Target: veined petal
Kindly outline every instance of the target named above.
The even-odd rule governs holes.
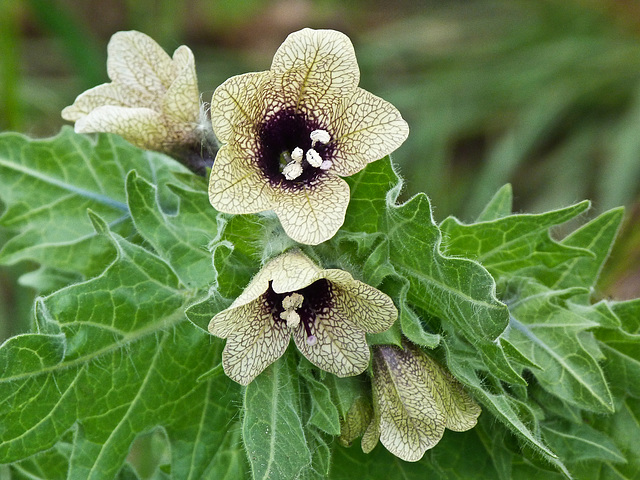
[[[264,309],[259,302],[255,302],[250,309],[244,311],[249,315],[246,321],[239,324],[237,329],[229,334],[222,356],[223,369],[228,377],[243,385],[247,385],[268,366],[284,354],[290,339],[290,334],[284,323],[280,322],[275,323],[271,312]]]
[[[372,392],[374,400],[374,413],[371,421],[364,432],[361,439],[361,447],[364,453],[370,453],[374,449],[378,442],[380,437],[380,417],[378,412],[376,409],[377,404],[375,387]]]
[[[153,103],[153,97],[143,92],[129,89],[121,85],[110,83],[97,86],[86,91],[79,95],[71,106],[64,108],[61,115],[66,121],[76,121],[89,114],[92,110],[105,105],[128,107],[141,108],[149,108]]]
[[[364,371],[368,365],[370,356],[369,348],[366,342],[365,333],[360,329],[356,327],[336,311],[332,309],[327,312],[317,313],[312,329],[312,334],[316,336],[317,342],[313,345],[309,345],[307,341],[307,335],[302,324],[294,331],[293,337],[299,351],[312,363],[322,369],[341,377],[358,375]]]
[[[334,154],[334,164],[333,168],[336,174],[343,176],[349,176],[359,171],[369,163],[382,158],[397,149],[407,138],[409,131],[408,125],[402,118],[398,110],[388,102],[358,87],[353,95],[344,101],[333,114],[333,123],[336,139],[336,150]]]
[[[215,315],[209,323],[208,330],[211,334],[221,338],[226,338],[242,324],[248,321],[255,316],[254,310],[258,307],[259,303],[254,303],[248,302],[237,306],[233,305]]]
[[[174,79],[163,98],[162,105],[162,110],[165,115],[171,118],[172,123],[192,123],[191,131],[194,125],[198,120],[200,107],[199,93],[195,68],[195,62],[193,54],[189,48],[185,46],[181,46],[174,52],[173,61],[175,79]]]
[[[385,346],[379,348],[374,357],[374,373],[373,382],[380,420],[380,440],[391,453],[406,461],[418,461],[428,449],[438,443],[444,432],[446,420],[444,413],[438,408],[438,403],[428,389],[424,388],[419,373],[420,366],[412,355],[397,348]]]
[[[333,236],[343,224],[349,200],[349,187],[345,181],[336,176],[327,175],[314,184],[301,189],[279,190],[273,198],[273,207],[287,235],[294,240],[300,243],[315,245],[327,240]]]
[[[347,92],[356,88],[359,81],[359,71],[353,46],[349,38],[341,32],[330,30],[314,30],[306,28],[297,32],[290,34],[275,53],[271,68],[275,80],[280,86],[284,103],[306,113],[317,113],[323,110],[329,110],[330,106]]]
[[[288,251],[267,263],[263,269],[265,273],[272,281],[272,288],[277,293],[285,293],[299,290],[309,285],[318,279],[318,273],[322,270],[305,255],[297,251]]]
[[[379,290],[364,283],[354,279],[349,275],[350,279],[345,276],[345,272],[341,270],[325,270],[325,277],[335,286],[334,293],[335,308],[340,310],[353,324],[369,333],[380,333],[391,327],[397,318],[398,312],[391,298]]]
[[[412,352],[416,361],[420,363],[423,382],[430,390],[432,394],[439,404],[446,417],[446,428],[455,431],[465,431],[474,427],[477,422],[477,418],[481,412],[481,408],[464,390],[461,384],[429,356],[422,352],[419,348],[412,345],[407,342],[403,342],[405,349]]]
[[[232,304],[229,309],[250,303],[268,290],[270,281],[272,284],[272,289],[277,293],[283,293],[292,292],[303,288],[314,282],[317,278],[317,273],[321,270],[303,254],[297,251],[290,250],[268,261],[252,279],[242,293]]]
[[[138,90],[149,92],[159,99],[170,86],[173,81],[173,70],[171,57],[150,37],[140,32],[134,31],[118,32],[112,36],[107,48],[108,50],[107,69],[109,77],[114,81]]]
[[[212,126],[215,134],[219,141],[223,143],[233,142],[236,132],[242,132],[246,135],[251,134],[255,135],[257,126],[264,118],[263,93],[265,86],[269,81],[268,72],[256,72],[236,76],[229,78],[214,91],[211,102],[211,110],[215,113],[211,115]]]
[[[107,105],[96,108],[86,116],[79,119],[75,125],[75,131],[79,133],[106,132],[119,134],[130,142],[142,148],[152,148],[165,143],[168,133],[161,116],[158,112],[145,108],[132,108]]]
[[[271,209],[272,207],[273,190],[271,186],[258,169],[256,165],[249,162],[244,158],[251,151],[238,150],[234,144],[226,144],[218,151],[209,181],[209,199],[213,207],[222,212],[235,214],[244,213],[254,213]]]

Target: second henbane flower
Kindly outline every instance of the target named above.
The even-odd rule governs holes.
[[[287,234],[296,241],[308,244],[318,244],[332,237],[343,223],[349,199],[349,186],[339,176],[350,176],[399,147],[408,135],[408,126],[394,106],[376,96],[358,87],[359,71],[353,47],[348,37],[337,31],[304,29],[290,35],[276,52],[270,70],[236,76],[225,81],[214,93],[211,104],[212,126],[217,137],[224,145],[218,152],[210,178],[209,193],[211,203],[218,210],[227,213],[254,213],[267,210],[274,210]]]
[[[75,122],[75,131],[79,133],[106,132],[119,134],[138,147],[171,153],[175,151],[192,150],[198,151],[205,131],[200,124],[200,104],[193,52],[186,46],[179,47],[171,58],[151,37],[136,31],[114,33],[108,45],[107,71],[112,82],[97,86],[79,95],[73,104],[62,111],[62,118]]]
[[[292,336],[299,351],[313,364],[340,377],[356,375],[364,371],[369,362],[370,352],[364,334],[381,332],[389,328],[397,318],[397,311],[391,299],[382,292],[353,278],[348,272],[337,269],[321,269],[300,252],[290,251],[275,258],[267,263],[230,307],[214,316],[209,325],[209,331],[214,335],[228,339],[221,359],[226,376],[245,386],[284,353]]]

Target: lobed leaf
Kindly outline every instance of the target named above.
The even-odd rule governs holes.
[[[495,281],[479,263],[463,258],[452,258],[441,253],[442,236],[433,219],[429,201],[425,194],[418,194],[401,206],[396,203],[402,185],[389,160],[385,159],[368,165],[364,171],[348,179],[352,193],[352,203],[347,211],[346,230],[356,231],[362,221],[361,211],[365,211],[368,224],[377,219],[377,230],[385,235],[388,247],[379,246],[373,251],[378,269],[386,274],[393,272],[408,281],[409,287],[406,292],[406,302],[419,308],[431,316],[440,319],[446,328],[453,328],[465,335],[480,351],[494,373],[508,382],[525,384],[523,380],[510,364],[500,346],[494,342],[508,325],[508,312],[506,306],[495,297]],[[381,195],[383,188],[387,191],[385,204],[372,195]],[[388,248],[388,258],[384,258],[379,248]],[[361,177],[367,176],[377,180],[376,184]],[[413,328],[417,327],[412,319],[405,319]],[[353,212],[358,207],[358,215]],[[421,335],[419,329],[414,334]],[[426,337],[422,343],[430,341]]]
[[[566,208],[540,214],[518,214],[466,225],[453,217],[446,218],[440,226],[445,237],[445,249],[447,254],[475,259],[497,278],[515,275],[533,277],[548,286],[557,279],[558,272],[565,269],[564,264],[574,262],[576,258],[586,257],[592,262],[594,254],[585,248],[574,246],[570,243],[559,243],[551,238],[549,229],[570,220],[586,210],[590,203],[585,201]]]
[[[58,136],[44,140],[34,140],[18,134],[6,133],[0,135],[0,199],[6,208],[0,219],[0,224],[16,234],[0,249],[0,264],[11,264],[24,260],[33,260],[41,264],[66,271],[77,272],[87,277],[99,274],[114,258],[113,248],[105,238],[95,234],[86,212],[91,209],[106,220],[114,230],[124,235],[132,234],[132,224],[125,197],[124,180],[128,172],[135,169],[142,178],[161,184],[175,172],[185,172],[184,167],[167,157],[137,149],[115,135],[100,134],[95,143],[84,136],[76,135],[70,127],[65,127]]]
[[[541,368],[533,370],[534,375],[545,389],[570,403],[585,409],[604,413],[613,412],[613,399],[602,370],[598,362],[599,352],[591,349],[589,344],[591,335],[585,331],[599,325],[591,319],[566,306],[573,296],[584,293],[583,289],[551,290],[528,279],[516,279],[512,283],[514,301],[509,302],[511,314],[510,328],[505,336],[519,352]]]
[[[147,181],[134,170],[127,175],[126,186],[128,207],[137,230],[162,258],[172,265],[182,282],[192,288],[203,288],[213,284],[215,278],[211,255],[208,248],[217,235],[220,223],[217,212],[210,206],[205,187],[200,190],[192,190],[173,185],[168,187],[177,196],[178,204],[174,211],[165,212],[160,204],[158,187]]]
[[[185,289],[172,269],[158,257],[110,232],[105,222],[94,215],[93,221],[98,231],[107,237],[117,252],[116,259],[99,277],[72,286],[38,300],[36,314],[39,325],[56,324],[64,336],[31,334],[13,339],[0,348],[0,355],[13,356],[17,348],[24,349],[25,366],[9,363],[0,380],[2,428],[0,432],[0,462],[12,462],[48,449],[76,424],[68,474],[70,478],[113,478],[124,464],[131,444],[139,434],[161,425],[167,433],[173,454],[172,473],[181,478],[200,478],[205,471],[245,471],[244,458],[237,444],[237,433],[225,427],[233,416],[233,404],[238,401],[238,387],[223,376],[197,384],[195,379],[218,361],[221,343],[210,344],[210,338],[184,320],[184,309],[192,300],[193,293]],[[64,343],[64,356],[60,355],[62,339]],[[228,436],[234,436],[236,443],[229,443]]]

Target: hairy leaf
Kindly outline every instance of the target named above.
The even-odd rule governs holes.
[[[107,238],[117,253],[115,260],[100,276],[39,299],[36,308],[37,320],[41,330],[59,330],[60,334],[30,334],[16,337],[2,346],[0,354],[10,359],[0,377],[2,429],[0,433],[0,462],[11,462],[48,449],[76,424],[69,466],[69,478],[109,478],[115,476],[125,461],[131,444],[139,434],[158,426],[165,428],[172,449],[174,474],[182,478],[200,478],[215,457],[214,471],[244,471],[244,456],[219,450],[233,431],[225,428],[233,414],[233,404],[238,401],[238,387],[223,376],[197,384],[196,378],[218,361],[222,346],[184,320],[184,309],[193,300],[172,269],[158,257],[110,232],[105,222],[94,214],[92,219],[98,232]],[[237,449],[237,443],[228,447]]]
[[[86,210],[91,209],[105,219],[113,230],[125,235],[132,234],[131,218],[126,202],[124,182],[127,173],[133,169],[142,177],[157,184],[171,177],[173,172],[184,172],[184,168],[168,157],[139,150],[115,135],[98,135],[95,143],[66,126],[58,136],[44,140],[33,140],[18,134],[5,133],[0,136],[0,199],[5,205],[5,210],[0,219],[0,224],[16,234],[0,249],[0,263],[9,264],[28,259],[69,272],[78,272],[88,277],[98,274],[114,257],[115,251],[105,238],[95,234]]]
[[[299,401],[299,387],[296,377],[295,366],[289,358],[281,357],[246,387],[244,398],[243,437],[254,479],[286,479],[295,478],[305,469],[311,465],[311,455],[304,432]]]
[[[591,334],[585,331],[598,325],[591,319],[567,307],[567,303],[574,295],[585,293],[581,288],[554,291],[526,279],[516,279],[512,284],[514,300],[509,302],[511,314],[510,328],[506,337],[514,347],[527,358],[541,368],[532,371],[544,388],[568,402],[585,409],[603,412],[613,412],[613,400],[599,362],[600,352],[590,349]]]
[[[176,195],[179,202],[177,208],[171,212],[165,212],[159,202],[158,188],[140,176],[136,171],[131,171],[127,177],[126,187],[128,204],[134,223],[138,231],[168,263],[172,265],[183,283],[190,287],[207,287],[212,284],[215,278],[211,255],[208,248],[217,235],[219,223],[216,212],[210,205],[204,188],[199,191],[189,190],[176,186],[169,187]]]
[[[492,220],[466,225],[453,217],[446,218],[440,226],[446,239],[445,250],[449,255],[457,255],[475,259],[485,267],[497,278],[509,275],[532,276],[547,285],[556,280],[557,272],[564,268],[563,264],[585,256],[593,261],[593,254],[585,248],[557,242],[550,237],[549,229],[565,222],[577,216],[588,208],[590,202],[582,202],[570,207],[537,215],[529,214],[512,215]]]

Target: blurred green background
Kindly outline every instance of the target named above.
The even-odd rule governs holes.
[[[361,86],[395,104],[411,126],[410,138],[393,156],[407,180],[404,196],[425,190],[432,199],[437,221],[451,214],[470,222],[502,184],[513,183],[516,211],[536,212],[559,207],[587,198],[595,202],[591,216],[617,205],[627,206],[627,221],[597,294],[621,299],[640,296],[640,202],[640,5],[636,0],[419,1],[259,0],[231,1],[199,0],[0,0],[0,130],[15,130],[36,137],[54,136],[64,123],[59,112],[84,90],[106,81],[106,43],[115,31],[135,29],[149,34],[170,53],[181,44],[188,44],[195,54],[200,87],[205,99],[230,75],[268,68],[273,54],[288,33],[303,27],[340,29],[353,39],[362,73]],[[16,285],[15,277],[35,266],[21,265],[0,269],[0,339],[25,328],[32,293]],[[9,234],[0,231],[0,242]]]

